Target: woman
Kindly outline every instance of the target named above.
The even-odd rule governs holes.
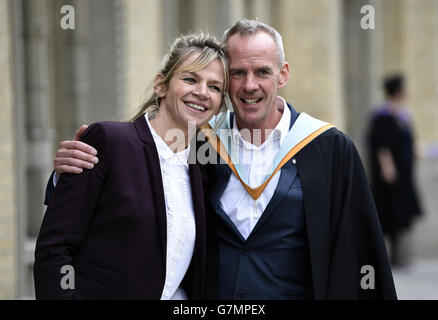
[[[200,169],[197,165],[187,163],[190,140],[188,122],[194,122],[197,127],[207,122],[221,108],[228,81],[228,65],[220,44],[213,38],[202,34],[184,36],[176,39],[164,61],[164,67],[155,78],[153,95],[143,106],[133,122],[104,122],[92,124],[82,136],[83,141],[99,150],[99,162],[92,170],[85,170],[81,175],[63,174],[51,197],[36,244],[34,271],[36,299],[195,299],[202,296],[205,258],[205,217]],[[183,134],[182,139],[167,141],[166,134],[176,131]],[[73,278],[66,270],[74,270]]]

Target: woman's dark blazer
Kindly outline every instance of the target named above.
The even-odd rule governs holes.
[[[99,163],[91,170],[85,170],[80,174],[63,174],[51,196],[36,244],[34,271],[36,299],[160,299],[165,281],[167,230],[165,202],[158,153],[147,123],[143,115],[133,122],[126,123],[116,122],[102,122],[91,125],[83,135],[81,140],[98,150]],[[194,253],[190,267],[183,281],[183,286],[190,299],[199,299],[203,290],[205,267],[205,213],[201,174],[199,166],[190,163],[189,168],[196,224],[196,239]],[[62,289],[72,285],[71,272],[60,269],[67,264],[74,267],[74,289]]]

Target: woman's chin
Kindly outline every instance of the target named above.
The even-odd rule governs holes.
[[[190,127],[190,125],[194,125],[198,128],[203,125],[208,123],[208,122],[211,118],[212,115],[204,115],[200,116],[195,116],[187,117],[186,121]]]

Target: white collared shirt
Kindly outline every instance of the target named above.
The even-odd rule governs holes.
[[[273,161],[289,131],[291,117],[291,113],[284,99],[280,97],[284,104],[284,110],[280,121],[262,145],[258,147],[249,142],[244,140],[238,129],[235,117],[233,121],[232,138],[233,148],[238,151],[242,173],[247,175],[250,187],[254,188],[259,186],[264,182],[264,178],[271,168]],[[264,190],[258,199],[254,200],[233,173],[220,199],[220,206],[239,230],[244,239],[247,239],[256,224],[270,201],[278,184],[281,168],[269,182]]]
[[[164,288],[162,293],[161,300],[187,300],[186,294],[180,285],[189,267],[194,251],[196,230],[194,209],[193,206],[188,163],[189,148],[175,154],[155,131],[152,127],[146,114],[146,120],[154,140],[158,152],[163,183],[167,217],[167,233],[166,276]]]

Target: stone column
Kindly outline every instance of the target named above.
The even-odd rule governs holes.
[[[413,115],[418,141],[426,144],[438,141],[438,1],[434,0],[429,0],[421,1],[421,5],[414,1],[404,0],[402,3],[403,12],[402,41],[403,47],[402,51],[403,67],[407,79],[408,99],[407,103]]]
[[[101,57],[96,57],[95,61],[91,61],[92,56],[91,47],[93,43],[105,45],[105,41],[96,37],[90,25],[101,26],[103,21],[97,16],[91,16],[92,12],[91,8],[93,4],[101,4],[101,11],[111,10],[112,1],[108,1],[106,6],[100,1],[87,1],[75,0],[71,3],[74,5],[76,14],[76,30],[65,30],[72,34],[72,42],[71,51],[73,64],[71,89],[71,99],[74,109],[73,117],[69,120],[75,130],[84,123],[90,123],[90,115],[94,113],[89,111],[95,109],[99,109],[99,105],[91,105],[91,85],[97,86],[101,83],[108,84],[103,80],[114,75],[110,73],[107,77],[101,76],[110,70],[115,61],[106,59],[106,54]],[[99,70],[90,70],[94,67],[93,62],[97,63],[98,59],[107,63],[100,66]],[[104,91],[115,92],[112,86]],[[104,100],[104,97],[100,97],[96,102]],[[103,119],[93,119],[94,121]],[[75,132],[71,132],[72,137]],[[98,92],[103,93],[100,89]]]
[[[162,3],[162,48],[166,50],[175,37],[179,35],[180,31],[180,9],[180,0],[163,0]]]
[[[396,0],[388,0],[382,2],[383,12],[376,12],[377,16],[382,15],[384,16],[382,25],[384,34],[382,39],[383,45],[382,57],[383,57],[381,66],[382,76],[389,73],[402,71],[401,70],[403,63],[403,54],[404,38],[403,34],[404,16],[404,11],[402,1]]]
[[[227,24],[224,29],[223,31],[224,31],[232,26],[237,20],[247,16],[248,12],[247,5],[246,6],[247,1],[245,0],[225,0],[224,3],[228,9],[226,17],[224,18],[227,22]]]
[[[52,2],[51,13],[53,20],[53,47],[55,54],[52,62],[53,70],[54,83],[56,83],[56,89],[53,93],[54,105],[52,112],[52,116],[53,120],[52,124],[55,128],[56,135],[52,155],[56,152],[60,141],[68,139],[72,139],[77,127],[76,109],[74,94],[75,71],[74,52],[74,35],[78,30],[83,28],[82,23],[78,21],[79,17],[82,21],[82,14],[74,1],[64,0],[55,0]],[[77,28],[73,30],[69,29],[65,30],[60,27],[60,22],[63,15],[59,12],[64,5],[72,5],[75,9],[75,26]]]
[[[227,0],[223,1],[205,0],[193,0],[193,9],[195,24],[192,32],[200,29],[208,31],[220,39],[222,36],[224,31],[232,25],[235,21],[243,16],[245,6],[243,0]],[[179,18],[183,20],[183,17]]]
[[[0,49],[0,91],[0,100],[2,103],[0,110],[0,164],[1,171],[0,178],[0,286],[0,299],[13,299],[16,295],[18,273],[17,272],[17,232],[16,181],[16,177],[15,173],[16,167],[15,141],[16,137],[13,125],[15,121],[14,112],[14,104],[15,106],[13,79],[13,55],[11,22],[12,4],[10,1],[0,1]]]
[[[80,121],[125,120],[124,99],[124,33],[124,0],[89,0],[83,12],[88,14],[84,30],[77,32],[78,40],[75,50],[75,58],[77,73],[76,84],[78,95],[78,110],[83,116]],[[83,0],[79,0],[77,4],[82,5]],[[90,84],[86,83],[87,78]]]
[[[132,0],[122,2],[124,6],[124,46],[125,68],[125,90],[126,94],[124,106],[126,106],[125,113],[126,118],[133,116],[138,110],[140,105],[149,95],[152,91],[152,82],[161,65],[162,49],[162,3],[158,0],[140,1]]]
[[[412,113],[418,142],[426,145],[438,140],[438,85],[438,0],[426,0],[419,3],[407,0],[400,1],[396,0],[387,0],[382,3],[383,11],[383,33],[379,39],[382,55],[381,64],[379,65],[380,73],[380,82],[385,75],[396,72],[401,72],[405,75],[407,82],[408,95],[407,104]]]
[[[25,116],[27,139],[27,168],[28,234],[31,238],[37,236],[45,208],[43,202],[44,191],[46,186],[47,179],[52,169],[52,146],[54,133],[52,127],[51,110],[52,106],[53,86],[51,82],[50,61],[54,61],[50,49],[50,9],[48,1],[36,1],[28,0],[23,2],[25,42],[25,56],[26,72],[25,76],[26,96],[26,112]]]
[[[262,0],[251,0],[250,3],[250,15],[251,19],[258,19],[258,20],[267,24],[271,24],[271,11],[272,3],[268,1]]]
[[[345,128],[344,104],[343,97],[341,34],[341,1],[337,0],[330,1],[322,0],[307,1],[295,0],[275,0],[273,8],[273,24],[283,36],[286,58],[290,65],[291,74],[287,86],[280,93],[299,110],[326,121],[331,122],[341,129]]]
[[[25,97],[24,112],[19,120],[24,122],[26,138],[20,142],[26,149],[26,157],[23,168],[25,176],[24,185],[26,198],[20,197],[20,201],[25,201],[27,206],[24,242],[20,244],[21,248],[21,265],[23,272],[20,276],[20,281],[22,282],[20,296],[30,297],[34,294],[31,268],[33,263],[35,240],[38,234],[45,209],[43,202],[47,180],[52,170],[52,161],[53,154],[52,149],[54,134],[52,117],[54,90],[53,71],[51,63],[54,59],[53,53],[51,27],[52,16],[50,8],[51,2],[46,0],[40,1],[22,0],[24,53],[23,57],[24,69],[24,91]]]
[[[351,1],[345,0],[343,2],[343,60],[345,99],[346,131],[355,143],[364,161],[365,159],[365,136],[368,125],[368,121],[372,107],[378,99],[377,95],[380,82],[377,71],[378,63],[378,34],[382,32],[382,24],[376,19],[375,29],[362,29],[360,23],[363,16],[360,11],[362,6],[367,5],[371,5],[375,8],[375,13],[379,18],[383,13],[379,5],[378,1],[360,0]]]

